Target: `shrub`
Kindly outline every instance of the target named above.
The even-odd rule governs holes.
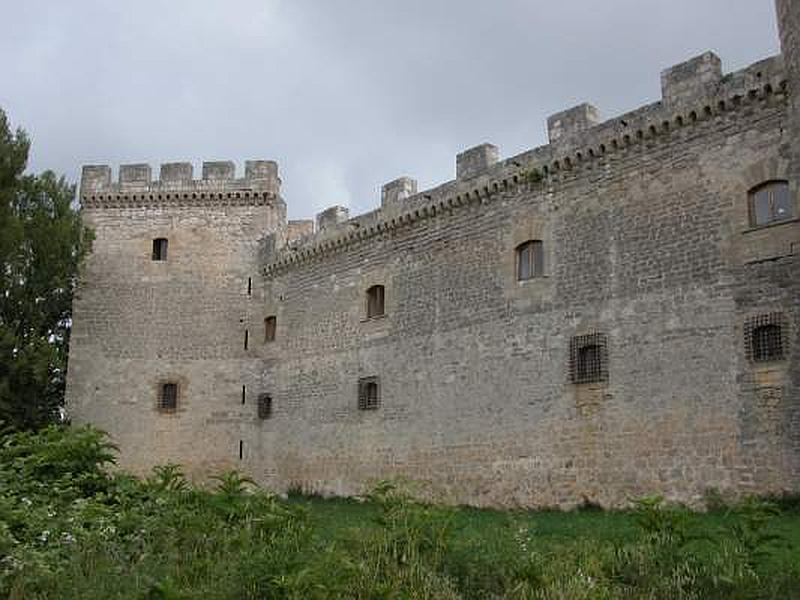
[[[698,515],[654,497],[637,499],[631,512],[607,512],[596,509],[569,512],[506,512],[436,506],[415,500],[407,485],[383,481],[363,502],[329,501],[310,496],[281,500],[235,470],[219,475],[214,490],[193,487],[176,464],[160,466],[145,481],[121,473],[107,474],[103,468],[113,462],[113,448],[102,433],[91,429],[50,428],[39,433],[6,434],[0,448],[0,596],[15,598],[351,598],[671,598],[791,598],[800,587],[800,562],[775,523],[790,524],[775,504],[754,499],[712,515]],[[351,519],[355,527],[345,528],[344,519]]]

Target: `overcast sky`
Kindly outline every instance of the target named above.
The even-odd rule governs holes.
[[[11,0],[4,2],[0,52],[0,107],[33,138],[31,170],[53,169],[76,181],[81,164],[149,162],[157,175],[159,162],[192,160],[198,177],[202,160],[234,160],[241,175],[245,158],[278,160],[290,218],[305,218],[333,204],[349,205],[353,215],[378,205],[381,184],[405,174],[417,178],[422,190],[454,178],[456,152],[483,142],[495,143],[504,158],[546,142],[546,116],[588,100],[607,118],[660,98],[659,71],[709,49],[719,53],[728,72],[779,52],[773,0],[165,0],[161,1]]]

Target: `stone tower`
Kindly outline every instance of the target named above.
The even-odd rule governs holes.
[[[80,190],[84,220],[96,235],[75,304],[66,407],[77,422],[89,422],[109,432],[120,448],[122,468],[143,473],[155,464],[182,463],[192,470],[218,472],[237,463],[246,449],[240,441],[249,390],[256,390],[260,363],[247,351],[255,332],[249,318],[256,291],[259,258],[264,237],[285,224],[285,204],[281,198],[277,164],[271,161],[248,161],[244,178],[236,179],[233,162],[204,162],[201,180],[194,180],[190,163],[163,164],[158,181],[152,181],[149,165],[127,165],[120,167],[118,182],[112,182],[109,166],[84,166]]]
[[[788,88],[787,125],[788,133],[786,151],[789,158],[788,179],[794,198],[800,197],[800,2],[796,0],[776,0],[777,19]],[[797,418],[800,407],[794,412],[795,418],[787,422],[787,429],[793,442],[793,452],[791,457],[793,485],[795,490],[800,488],[800,419]],[[789,243],[795,256],[800,249],[800,232],[796,226],[789,236]],[[799,361],[795,359],[793,371],[794,380],[798,382],[800,373]],[[793,277],[797,280],[800,276],[795,269]]]
[[[789,86],[789,92],[790,108],[789,121],[791,144],[793,185],[797,191],[797,185],[800,174],[800,149],[798,149],[798,140],[800,140],[800,85],[797,84],[800,80],[800,4],[795,0],[776,0],[777,16],[782,50]]]

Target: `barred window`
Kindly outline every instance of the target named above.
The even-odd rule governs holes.
[[[368,377],[359,379],[358,386],[358,406],[359,410],[374,410],[378,408],[380,403],[380,394],[379,381],[377,377]]]
[[[266,343],[271,342],[275,340],[276,330],[276,316],[269,316],[264,319],[264,342]]]
[[[577,384],[603,382],[608,381],[608,363],[607,336],[603,333],[591,333],[572,337],[570,344],[570,361],[569,365],[571,382]]]
[[[792,218],[791,196],[788,181],[772,181],[761,185],[750,192],[750,206],[751,224],[756,227]]]
[[[783,317],[782,313],[776,312],[751,317],[746,321],[744,330],[745,336],[745,347],[747,358],[754,362],[761,362],[778,361],[784,359],[784,338]]]
[[[523,281],[544,275],[544,267],[543,244],[541,240],[529,240],[516,247],[516,255],[517,277],[518,281]]]
[[[258,416],[259,419],[264,420],[271,418],[272,414],[272,397],[266,394],[259,395],[257,404]]]
[[[167,261],[167,256],[168,240],[165,238],[157,238],[153,240],[152,253],[152,261]]]
[[[159,401],[159,410],[166,412],[171,412],[177,410],[178,385],[175,383],[165,383],[161,385]]]
[[[382,316],[384,315],[384,297],[385,295],[384,286],[380,285],[374,285],[367,290],[367,318],[372,318]]]

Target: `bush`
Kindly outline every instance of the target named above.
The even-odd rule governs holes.
[[[791,524],[775,503],[752,500],[711,515],[698,515],[654,497],[638,499],[629,513],[606,512],[595,509],[571,512],[507,512],[449,508],[418,502],[406,488],[391,482],[380,483],[363,503],[296,496],[286,502],[259,487],[235,470],[217,476],[214,490],[191,486],[177,464],[160,466],[145,480],[103,470],[113,462],[113,447],[97,429],[52,428],[35,433],[6,434],[0,448],[0,595],[15,598],[388,598],[792,598],[800,587],[799,560],[776,523]]]

